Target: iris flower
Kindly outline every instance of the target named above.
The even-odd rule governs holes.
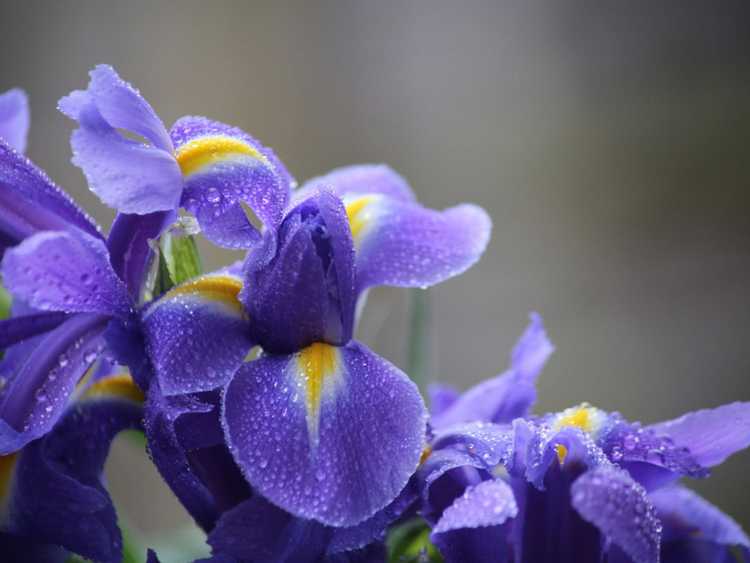
[[[72,134],[73,162],[83,170],[91,190],[106,204],[124,214],[148,215],[153,213],[170,212],[182,207],[196,216],[205,236],[216,244],[231,248],[246,248],[260,240],[260,233],[248,219],[242,206],[246,204],[267,227],[276,227],[281,220],[293,181],[282,164],[273,153],[240,129],[201,117],[188,116],[180,119],[168,131],[151,106],[132,85],[122,80],[111,66],[99,65],[90,72],[88,89],[75,91],[60,100],[59,107],[64,114],[78,122],[79,128]]]
[[[737,547],[746,562],[750,556],[750,540],[731,518],[676,482],[680,477],[706,478],[709,469],[750,444],[750,403],[736,403],[688,414],[678,419],[648,426],[628,422],[618,413],[608,413],[586,404],[537,418],[528,414],[534,398],[533,384],[551,349],[538,316],[532,316],[532,322],[513,353],[510,370],[506,374],[482,383],[460,396],[444,388],[436,388],[433,415],[436,425],[429,455],[417,473],[422,497],[420,511],[432,528],[432,539],[448,561],[597,561],[671,562],[726,561],[731,546]]]
[[[429,286],[464,271],[477,260],[487,244],[490,227],[488,216],[478,207],[464,204],[439,213],[419,206],[405,181],[386,166],[368,165],[339,169],[300,188],[277,230],[266,231],[262,242],[249,252],[239,276],[228,273],[200,278],[172,290],[142,314],[148,350],[161,392],[167,396],[208,391],[224,385],[222,423],[231,454],[255,491],[289,513],[330,526],[345,527],[360,523],[388,505],[404,487],[416,466],[423,446],[425,410],[417,389],[402,372],[352,338],[358,299],[374,285]],[[264,353],[254,361],[242,363],[252,345],[259,345]]]

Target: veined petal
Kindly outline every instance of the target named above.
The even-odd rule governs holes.
[[[42,338],[23,364],[14,379],[9,383],[0,403],[0,456],[16,451],[32,440],[45,434],[55,423],[63,412],[76,385],[103,347],[101,336],[109,319],[106,315],[82,314],[72,317]]]
[[[185,189],[182,199],[183,206],[195,214],[209,239],[218,244],[232,248],[246,248],[260,240],[260,234],[249,221],[239,202],[246,203],[267,228],[275,228],[281,223],[283,212],[289,202],[291,178],[283,165],[270,150],[238,128],[204,118],[189,116],[177,121],[170,132],[176,148],[175,155],[185,181]]]
[[[554,349],[545,332],[541,317],[534,312],[531,316],[531,322],[513,350],[508,371],[494,378],[482,382],[464,393],[439,415],[433,417],[432,421],[433,427],[440,428],[452,424],[471,421],[481,421],[501,423],[510,423],[514,418],[527,416],[536,399],[536,379]]]
[[[502,563],[513,560],[513,552],[509,543],[510,521],[519,513],[511,487],[501,480],[494,479],[482,482],[468,489],[446,509],[432,532],[431,539],[440,550],[448,563],[459,563],[467,561],[476,561]]]
[[[431,210],[414,203],[400,201],[380,194],[357,195],[344,197],[356,251],[357,286],[358,292],[375,285],[389,285],[409,287],[426,287],[438,283],[463,272],[476,262],[484,251],[488,242],[491,228],[491,222],[486,212],[476,205],[464,204],[442,211]]]
[[[30,121],[30,114],[27,95],[23,90],[15,88],[0,94],[0,138],[2,138],[12,147],[20,153],[25,152]]]
[[[271,502],[300,517],[314,519],[331,526],[352,526],[364,520],[391,502],[402,489],[417,466],[424,443],[425,409],[416,387],[402,372],[355,341],[342,348],[316,343],[294,355],[265,356],[242,366],[228,386],[224,396],[223,421],[230,449],[251,485]]]
[[[571,487],[571,502],[582,518],[591,523],[616,544],[637,563],[659,562],[660,538],[662,527],[644,489],[629,477],[627,472],[613,466],[602,466],[586,472],[577,479]]]
[[[3,280],[10,292],[38,309],[71,312],[93,312],[124,316],[130,313],[131,303],[127,290],[112,269],[105,244],[100,240],[81,233],[45,231],[33,235],[5,254],[2,263]]]
[[[133,300],[137,301],[140,295],[153,251],[148,241],[158,238],[176,218],[176,211],[166,211],[142,215],[118,214],[114,221],[107,240],[107,246],[112,266],[119,278],[124,281]]]
[[[736,402],[711,409],[706,409],[688,413],[675,419],[646,427],[658,435],[668,436],[678,446],[687,448],[698,463],[708,468],[720,464],[731,455],[750,446],[750,402]]]
[[[407,203],[416,201],[415,195],[405,179],[387,165],[383,164],[361,164],[337,168],[324,175],[310,179],[294,194],[295,201],[300,201],[321,188],[329,190],[340,197],[354,197],[360,195],[368,195],[379,194],[403,202]]]
[[[241,364],[254,343],[251,339],[248,320],[243,308],[237,297],[242,286],[240,279],[227,273],[206,275],[187,282],[172,289],[146,309],[142,316],[142,325],[146,340],[147,350],[163,393],[169,395],[206,391],[223,386]]]
[[[107,563],[120,561],[122,556],[122,541],[113,504],[102,483],[102,472],[112,438],[123,429],[139,429],[142,416],[139,391],[127,376],[115,375],[112,379],[104,378],[93,384],[72,409],[68,409],[53,430],[43,438],[30,444],[19,454],[13,475],[6,526],[10,532],[34,538],[40,544],[56,544],[90,559]]]
[[[10,147],[4,140],[0,138],[0,247],[13,246],[34,233],[45,230],[75,230],[80,229],[92,236],[101,238],[98,228],[88,216],[73,202],[71,198],[52,182],[42,170]]]

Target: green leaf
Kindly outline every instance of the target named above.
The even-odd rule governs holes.
[[[11,315],[11,311],[12,297],[4,287],[0,286],[0,320],[9,318]]]
[[[429,295],[427,291],[422,289],[412,289],[411,293],[410,314],[410,328],[408,354],[408,374],[418,386],[423,393],[428,382],[429,372],[429,338],[430,308]]]
[[[194,237],[191,235],[180,236],[169,232],[162,237],[160,246],[162,255],[170,276],[171,281],[174,285],[178,285],[188,280],[198,276],[202,273],[202,267],[199,252]]]
[[[389,532],[386,542],[388,553],[388,563],[443,563],[443,558],[430,540],[430,528],[422,518],[414,518],[394,528]]]

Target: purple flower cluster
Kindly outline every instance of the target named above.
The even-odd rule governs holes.
[[[109,66],[92,69],[88,87],[60,99],[59,109],[78,124],[71,138],[74,164],[81,168],[92,191],[118,213],[108,235],[34,164],[22,156],[29,124],[26,96],[17,89],[0,96],[0,247],[3,285],[12,298],[10,312],[0,325],[0,552],[2,561],[65,561],[70,554],[105,563],[123,560],[123,537],[101,473],[112,441],[124,429],[144,432],[149,455],[168,486],[207,536],[214,562],[366,562],[370,561],[653,562],[750,560],[750,542],[736,522],[676,482],[682,477],[701,477],[731,454],[750,445],[750,403],[737,403],[645,427],[585,404],[545,416],[532,416],[537,377],[553,349],[536,314],[513,353],[508,371],[460,395],[448,387],[432,387],[429,413],[417,388],[403,372],[353,338],[368,288],[376,286],[427,287],[464,272],[479,259],[489,240],[491,221],[482,208],[466,203],[440,212],[421,207],[405,180],[385,165],[358,165],[335,170],[298,186],[276,155],[240,129],[200,117],[182,117],[168,130],[145,99]],[[245,251],[245,260],[213,273],[198,273],[164,284],[165,264],[186,258],[165,254],[163,243],[193,216],[202,234],[215,245]]]

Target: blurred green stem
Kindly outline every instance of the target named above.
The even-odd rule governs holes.
[[[423,393],[429,381],[429,342],[430,308],[429,294],[427,290],[419,289],[412,289],[410,304],[410,328],[408,354],[408,374]]]

